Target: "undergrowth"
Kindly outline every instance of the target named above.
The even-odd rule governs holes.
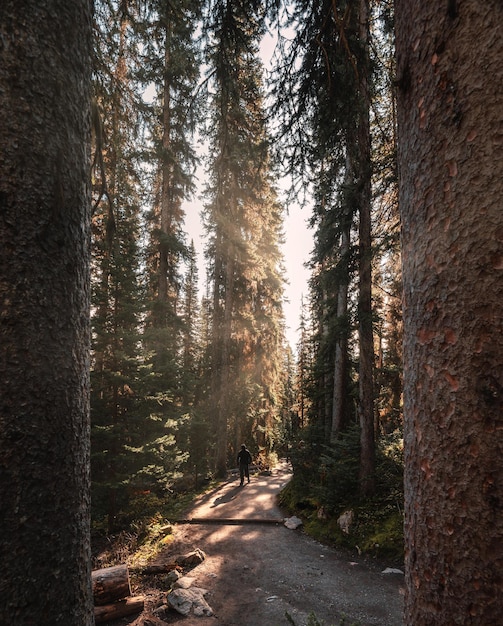
[[[114,522],[114,532],[108,532],[109,522],[105,515],[92,520],[91,536],[93,559],[93,568],[107,567],[127,562],[133,567],[143,565],[156,556],[156,554],[172,541],[171,524],[182,516],[198,495],[216,485],[208,482],[204,487],[175,494],[168,493],[164,499],[153,492],[145,491],[134,495],[129,501],[127,509],[120,512]]]
[[[376,459],[376,489],[372,498],[363,498],[359,495],[358,480],[359,432],[356,428],[347,433],[332,447],[312,443],[300,448],[293,457],[294,477],[280,494],[280,504],[287,511],[300,517],[303,521],[305,533],[328,545],[354,550],[361,554],[384,559],[400,565],[403,561],[403,478],[402,441],[399,434],[390,435],[379,442]],[[352,518],[344,532],[338,520],[343,513]]]

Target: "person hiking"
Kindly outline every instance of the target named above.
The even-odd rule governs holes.
[[[237,456],[237,462],[239,466],[240,478],[240,486],[243,486],[244,482],[244,477],[246,476],[248,484],[250,482],[249,473],[249,465],[252,461],[251,455],[249,451],[243,443],[239,452]]]

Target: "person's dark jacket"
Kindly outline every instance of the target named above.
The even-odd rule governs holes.
[[[244,448],[245,449],[241,449],[237,456],[237,461],[239,465],[248,465],[252,462],[252,458],[250,453],[248,449]]]

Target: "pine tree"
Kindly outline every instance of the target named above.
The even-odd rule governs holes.
[[[183,403],[186,408],[194,404],[195,389],[197,378],[197,372],[200,360],[200,347],[198,333],[199,307],[198,298],[198,271],[196,253],[194,242],[191,240],[188,259],[188,265],[183,286],[183,303],[181,316],[183,321],[182,336],[183,336],[182,343],[183,349],[182,365],[184,380],[182,381],[183,397]]]
[[[302,297],[301,303],[300,322],[299,328],[300,332],[300,337],[296,349],[296,368],[294,384],[295,396],[294,404],[292,405],[294,416],[292,424],[292,433],[294,437],[298,437],[308,424],[308,417],[311,407],[312,395],[311,391],[312,387],[313,363],[313,333],[309,329],[309,317],[307,313],[307,305]]]
[[[335,4],[328,1],[315,4],[297,1],[290,24],[297,31],[292,43],[285,46],[284,71],[274,90],[284,117],[281,131],[286,138],[281,145],[288,153],[288,169],[297,179],[310,182],[314,191],[315,205],[312,223],[316,228],[316,248],[313,262],[316,272],[313,278],[313,304],[318,322],[315,374],[318,384],[314,388],[313,407],[323,435],[334,440],[348,421],[350,387],[348,349],[351,317],[356,317],[359,326],[358,377],[360,385],[359,400],[362,439],[361,482],[363,492],[371,492],[373,485],[373,349],[371,295],[371,177],[369,119],[370,97],[370,71],[368,45],[368,5],[355,0]],[[359,295],[357,309],[348,310],[348,290],[356,283]],[[355,236],[359,242],[356,248],[353,243]]]
[[[93,331],[91,384],[93,502],[97,513],[106,513],[110,532],[122,506],[127,502],[129,482],[146,461],[141,455],[131,453],[145,442],[142,407],[143,385],[141,380],[140,327],[143,295],[140,286],[140,215],[143,193],[138,181],[140,177],[140,164],[137,158],[137,143],[141,126],[139,95],[130,70],[136,63],[135,41],[128,36],[134,14],[133,6],[124,0],[116,5],[102,3],[97,7],[95,30],[95,59],[94,76],[95,100],[101,120],[101,142],[95,142],[95,163],[102,162],[103,167],[98,168],[95,186],[95,199],[92,223],[92,275]]]
[[[370,13],[369,0],[359,0],[356,10],[358,29],[358,52],[356,56],[357,89],[359,98],[357,121],[357,144],[358,148],[357,167],[357,183],[359,228],[358,249],[359,277],[358,311],[359,355],[359,416],[361,436],[360,441],[360,488],[363,496],[370,496],[375,490],[375,442],[374,419],[374,352],[372,298],[372,215],[371,206],[372,202],[371,175],[372,171],[370,125],[370,81],[369,28]]]
[[[180,316],[181,262],[187,255],[183,231],[184,211],[181,203],[193,189],[192,174],[196,159],[191,141],[197,114],[197,103],[194,99],[198,77],[197,47],[194,38],[199,12],[199,3],[189,2],[177,3],[176,7],[162,2],[153,1],[147,5],[147,13],[143,28],[146,41],[143,66],[140,76],[145,83],[153,86],[155,93],[150,120],[150,132],[153,148],[150,160],[154,169],[152,205],[147,224],[149,237],[148,262],[150,302],[145,339],[152,354],[152,365],[159,378],[160,389],[171,389],[174,398],[180,397],[179,360],[182,337],[182,321]]]
[[[398,104],[398,150],[403,246],[404,313],[404,395],[406,588],[404,617],[406,625],[468,624],[487,626],[501,622],[502,520],[503,483],[501,422],[503,393],[502,254],[503,213],[501,209],[501,104],[503,96],[503,47],[500,3],[469,0],[442,5],[431,0],[396,1]]]
[[[210,168],[211,178],[207,194],[210,199],[206,207],[206,219],[211,239],[206,252],[209,262],[213,293],[212,310],[211,393],[210,400],[216,435],[216,470],[222,475],[225,471],[232,444],[237,445],[245,435],[264,434],[260,442],[264,448],[271,425],[271,416],[276,409],[275,388],[279,356],[282,284],[279,275],[280,212],[270,180],[267,144],[262,106],[261,67],[258,61],[258,42],[263,33],[264,8],[257,2],[240,5],[227,1],[214,2],[208,27],[208,62],[212,72],[214,91],[210,111],[214,119]],[[266,348],[273,351],[267,355]]]
[[[1,525],[0,624],[50,624],[56,626],[91,626],[94,622],[90,579],[89,402],[89,167],[91,43],[92,2],[85,0],[43,0],[35,3],[3,2],[0,11],[1,62],[0,67],[0,207],[1,374],[0,447],[2,460],[0,474]]]
[[[386,435],[402,428],[402,408],[401,404],[402,384],[402,295],[400,241],[400,220],[398,206],[398,198],[396,156],[396,114],[394,81],[396,74],[393,43],[392,14],[390,5],[382,4],[376,15],[378,27],[373,30],[376,70],[371,121],[373,170],[373,249],[374,319],[377,355],[375,385],[377,436]]]
[[[147,448],[153,458],[147,473],[160,482],[167,482],[188,455],[185,450],[187,417],[184,404],[190,403],[191,374],[184,371],[184,353],[187,337],[183,319],[182,286],[182,263],[187,259],[189,251],[185,243],[183,202],[193,190],[193,173],[196,161],[192,140],[199,107],[196,95],[199,73],[198,50],[195,34],[200,12],[200,2],[183,2],[173,5],[154,0],[145,4],[145,12],[140,27],[143,45],[142,65],[137,74],[138,78],[153,94],[151,103],[147,108],[147,148],[144,154],[146,166],[151,173],[150,208],[146,218],[147,240],[146,254],[147,298],[143,341],[145,365],[149,375],[145,381],[144,404],[152,439]]]

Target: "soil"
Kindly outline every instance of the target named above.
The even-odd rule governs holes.
[[[288,530],[283,523],[285,516],[276,505],[277,495],[291,477],[290,467],[283,462],[268,475],[252,475],[250,483],[240,487],[237,475],[213,491],[201,496],[186,516],[191,522],[176,525],[174,540],[157,559],[155,563],[169,562],[174,555],[187,553],[197,548],[205,553],[206,559],[188,574],[196,579],[194,585],[208,590],[206,599],[215,614],[211,617],[182,616],[171,609],[163,619],[169,624],[185,626],[307,626],[310,614],[314,614],[319,625],[402,626],[404,580],[401,574],[383,574],[386,564],[367,561],[362,557],[329,548],[303,534],[302,529]],[[146,595],[145,609],[149,612],[162,593],[155,576],[143,576],[133,584],[133,593]],[[133,624],[137,616],[128,620],[116,621],[117,625]]]

